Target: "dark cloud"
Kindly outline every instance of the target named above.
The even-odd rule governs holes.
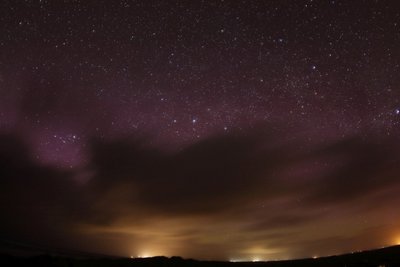
[[[318,158],[322,158],[329,157],[335,160],[335,168],[321,177],[315,184],[311,184],[311,187],[315,186],[315,191],[311,196],[311,201],[320,204],[326,202],[343,202],[368,195],[381,189],[398,183],[396,177],[400,170],[399,164],[399,158],[396,147],[385,142],[381,143],[376,140],[365,140],[358,136],[356,137],[334,143],[315,151],[313,157]]]
[[[7,135],[0,135],[0,202],[2,215],[1,228],[2,236],[6,236],[26,238],[26,235],[37,238],[43,237],[47,239],[65,227],[66,222],[71,214],[71,209],[79,199],[75,199],[76,193],[71,182],[71,173],[67,171],[62,171],[52,167],[46,166],[42,166],[36,162],[31,152],[17,136]],[[51,235],[47,234],[47,231],[51,231]]]
[[[282,163],[283,151],[276,151],[272,148],[266,148],[267,142],[259,134],[252,136],[240,136],[234,135],[220,136],[202,141],[192,145],[176,153],[167,153],[144,147],[139,142],[125,141],[93,144],[93,153],[92,166],[96,173],[89,186],[96,188],[108,190],[117,184],[122,183],[132,188],[131,201],[138,201],[161,212],[168,212],[189,213],[218,211],[241,202],[256,195],[263,194],[271,194],[276,184],[270,173]]]
[[[320,214],[297,214],[293,211],[284,211],[282,215],[276,214],[264,215],[264,218],[260,218],[258,222],[246,230],[252,230],[257,231],[269,229],[268,230],[279,228],[284,229],[293,227],[314,221],[316,218],[321,219],[322,215]]]
[[[299,152],[296,143],[279,144],[279,136],[264,128],[240,134],[221,135],[206,139],[175,152],[165,151],[149,146],[145,140],[137,139],[102,140],[94,139],[91,143],[89,164],[82,169],[68,171],[38,163],[29,148],[16,135],[1,135],[0,140],[1,211],[5,218],[1,223],[2,235],[11,236],[15,234],[22,238],[32,238],[42,235],[50,242],[55,238],[66,238],[64,229],[69,229],[70,239],[79,229],[78,225],[87,225],[95,229],[112,229],[120,220],[126,220],[126,227],[141,227],[158,219],[207,218],[217,224],[222,222],[239,223],[243,232],[252,235],[258,233],[261,240],[279,229],[287,232],[284,236],[296,236],[301,228],[321,224],[330,217],[323,207],[328,207],[335,212],[351,200],[368,206],[368,196],[386,188],[399,186],[395,176],[398,172],[397,157],[390,147],[358,138],[338,142]],[[289,169],[294,165],[328,158],[336,160],[320,177],[298,177],[298,181],[289,184],[284,170]],[[202,232],[189,230],[182,226],[182,232],[176,233],[176,238],[190,240]],[[123,230],[104,230],[103,239],[117,240],[116,236],[123,236]],[[278,237],[275,244],[283,243],[282,237]],[[137,234],[133,234],[131,240],[139,239]],[[61,237],[56,234],[62,229],[64,233]]]

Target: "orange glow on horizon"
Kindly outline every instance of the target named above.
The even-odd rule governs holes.
[[[390,244],[395,245],[400,245],[400,235],[396,233],[394,236],[394,237],[390,243]]]

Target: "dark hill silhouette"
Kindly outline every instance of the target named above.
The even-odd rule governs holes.
[[[108,258],[113,259],[122,258],[115,256],[81,251],[62,248],[49,248],[44,246],[28,243],[30,244],[11,240],[0,239],[0,255],[7,255],[16,257],[31,258],[44,255],[56,257],[60,257],[78,259]]]
[[[41,266],[58,267],[112,267],[116,266],[121,267],[207,267],[215,266],[220,267],[307,267],[356,267],[360,266],[371,267],[400,267],[400,246],[395,246],[379,249],[335,256],[322,257],[316,259],[310,258],[293,260],[262,262],[235,262],[213,261],[201,261],[190,259],[184,259],[180,257],[167,257],[161,256],[149,258],[121,258],[97,254],[72,251],[60,252],[55,250],[51,251],[19,244],[10,242],[6,245],[4,241],[0,246],[0,266],[43,267]],[[36,256],[22,256],[21,251],[28,251]],[[19,251],[18,255],[11,253]],[[9,250],[12,246],[14,251]],[[8,246],[8,250],[4,249]]]

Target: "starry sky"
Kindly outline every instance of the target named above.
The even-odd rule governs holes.
[[[0,213],[0,238],[47,246],[125,256],[177,255],[201,259],[236,260],[266,260],[329,255],[385,246],[400,243],[400,136],[400,3],[389,0],[333,0],[203,1],[5,0],[0,2]]]

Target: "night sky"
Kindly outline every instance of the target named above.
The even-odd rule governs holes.
[[[392,245],[400,243],[400,42],[400,5],[398,1],[371,0],[187,1],[1,0],[0,8],[0,239],[58,248],[64,248],[115,255],[141,257],[159,255],[225,260],[266,260],[329,255]]]

